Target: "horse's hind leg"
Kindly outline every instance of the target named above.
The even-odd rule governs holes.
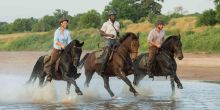
[[[45,76],[39,76],[39,87],[44,87],[45,85],[44,84]]]
[[[89,86],[89,84],[91,80],[94,73],[94,71],[91,71],[85,70],[86,82],[85,80],[84,86],[88,88]]]
[[[179,89],[183,89],[182,83],[180,81],[177,75],[174,75],[174,80],[177,84],[177,86]]]
[[[111,97],[114,97],[114,94],[111,90],[109,84],[109,77],[107,76],[102,76],[102,77],[104,81],[104,88],[107,90]]]

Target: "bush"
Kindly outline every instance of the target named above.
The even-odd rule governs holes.
[[[216,16],[216,12],[214,10],[210,9],[211,10],[204,11],[203,14],[198,17],[197,24],[199,26],[204,25],[208,26],[209,25],[215,25],[217,23]]]

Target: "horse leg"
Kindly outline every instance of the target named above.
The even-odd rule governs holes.
[[[80,89],[76,83],[76,81],[71,78],[69,78],[69,77],[65,75],[63,79],[67,81],[68,82],[69,82],[75,86],[75,91],[77,94],[78,95],[83,95],[83,94]]]
[[[174,96],[175,92],[175,88],[174,79],[174,75],[172,75],[170,76],[171,86],[172,92],[172,96]]]
[[[45,77],[40,76],[39,79],[39,87],[44,87],[44,83]]]
[[[86,78],[86,80],[84,84],[84,86],[88,88],[89,86],[89,84],[91,80],[94,73],[95,72],[93,72],[86,70],[85,74]]]
[[[69,95],[70,91],[71,83],[69,82],[67,82],[67,89],[66,94]]]
[[[39,87],[44,87],[45,86],[44,82],[46,74],[43,72],[41,72],[43,73],[38,76],[39,80]]]
[[[102,76],[102,77],[104,81],[104,88],[107,90],[111,97],[114,97],[114,94],[111,90],[109,84],[109,77],[107,76]]]
[[[174,80],[177,84],[177,86],[179,89],[183,89],[182,83],[180,81],[177,75],[174,75]]]
[[[132,85],[132,84],[129,79],[128,79],[123,71],[120,71],[119,77],[130,87],[129,90],[129,91],[134,93],[134,96],[137,96],[138,94],[138,93],[134,88]]]

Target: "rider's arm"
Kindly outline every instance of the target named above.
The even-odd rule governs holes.
[[[160,44],[152,41],[148,41],[151,45],[156,46],[158,48],[160,48]]]
[[[59,41],[58,36],[59,38],[59,34],[56,30],[54,37],[54,43],[59,46],[63,49],[64,49],[64,45]]]
[[[101,28],[100,31],[100,35],[104,37],[104,36],[108,36],[113,38],[114,36],[115,35],[105,33],[107,30],[107,23],[104,23]]]
[[[156,46],[158,49],[160,46],[160,44],[156,42],[153,41],[154,37],[155,36],[151,33],[153,32],[151,31],[148,36],[148,43],[153,46]]]
[[[63,49],[66,47],[60,42],[58,41],[57,40],[56,45],[57,45],[61,47]]]
[[[113,38],[115,36],[112,34],[106,34],[104,31],[100,30],[100,35],[103,36],[108,36]]]

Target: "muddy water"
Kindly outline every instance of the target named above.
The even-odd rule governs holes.
[[[128,110],[128,109],[132,110],[136,109],[137,110],[149,110],[153,109],[158,110],[173,110],[177,109],[184,110],[204,110],[208,109],[213,110],[220,110],[220,85],[218,84],[208,83],[196,81],[183,81],[184,90],[176,89],[175,97],[170,97],[171,93],[170,85],[169,80],[163,80],[159,79],[155,81],[148,80],[146,79],[141,82],[140,86],[135,89],[141,94],[137,97],[134,97],[128,90],[127,86],[120,80],[116,78],[110,78],[110,84],[113,91],[118,97],[117,99],[111,99],[106,90],[104,88],[102,79],[98,76],[96,74],[92,80],[89,88],[84,88],[83,85],[84,79],[84,75],[76,81],[84,94],[83,96],[77,96],[74,92],[74,88],[72,85],[71,91],[71,95],[67,96],[65,95],[66,83],[62,81],[54,81],[50,84],[43,88],[38,88],[36,83],[33,85],[24,85],[29,76],[23,75],[9,75],[1,74],[0,77],[1,78],[0,83],[0,109],[14,110],[19,109],[24,110],[35,109],[33,110],[46,109],[77,109],[94,110],[99,109]],[[132,76],[128,78],[132,80]]]

